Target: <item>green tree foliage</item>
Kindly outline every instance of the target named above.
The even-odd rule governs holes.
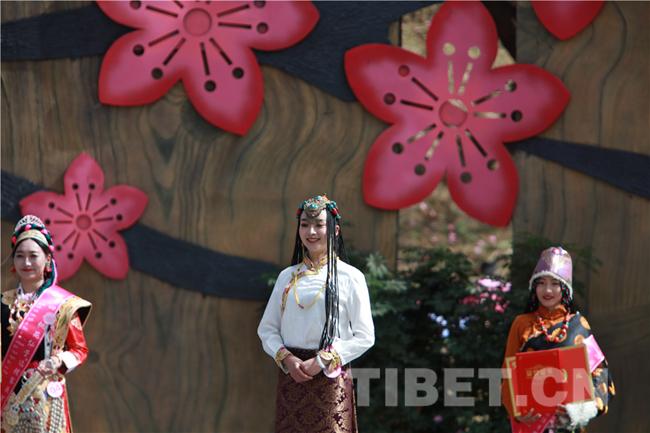
[[[452,252],[448,248],[410,249],[402,253],[399,273],[392,273],[379,255],[353,257],[352,263],[364,271],[369,286],[376,332],[376,345],[363,357],[354,364],[353,368],[381,368],[381,378],[370,380],[370,406],[357,408],[361,431],[377,433],[387,432],[498,432],[509,431],[505,410],[500,406],[489,406],[489,380],[478,378],[478,368],[500,368],[510,324],[516,315],[522,312],[528,298],[528,280],[541,251],[553,243],[542,238],[524,237],[514,245],[515,257],[505,256],[498,259],[504,262],[502,269],[509,269],[509,275],[496,275],[481,279],[472,274],[475,268],[464,254]],[[404,406],[404,368],[426,368],[435,371],[438,401],[431,406],[409,407]],[[474,397],[474,405],[470,407],[452,407],[445,404],[444,376],[447,368],[468,368],[474,371],[473,377],[457,380],[471,385],[471,392],[459,392],[458,397]],[[398,372],[398,407],[385,407],[385,368],[396,368]],[[594,265],[589,252],[569,246],[564,247],[572,253],[575,267]],[[514,284],[507,283],[512,274]],[[581,288],[579,280],[574,286]]]

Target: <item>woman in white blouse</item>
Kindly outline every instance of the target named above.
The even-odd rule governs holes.
[[[276,400],[276,432],[357,432],[352,379],[348,369],[349,363],[360,356],[374,344],[374,332],[368,291],[364,275],[357,269],[344,262],[345,256],[343,240],[339,224],[340,216],[336,203],[323,195],[305,200],[298,209],[298,225],[292,265],[280,273],[258,328],[258,333],[266,353],[273,357],[281,370],[278,384]]]

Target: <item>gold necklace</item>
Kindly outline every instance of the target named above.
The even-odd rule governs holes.
[[[307,305],[305,305],[301,304],[297,291],[297,286],[294,286],[294,297],[297,304],[301,309],[308,309],[312,307],[317,301],[320,297],[324,291],[325,287],[324,283],[323,286],[314,297],[312,301]]]
[[[302,309],[308,309],[312,307],[318,300],[321,296],[325,289],[327,280],[309,304],[303,305],[300,301],[297,288],[297,284],[298,280],[304,276],[311,275],[318,275],[322,267],[326,262],[326,257],[324,257],[316,264],[305,259],[303,263],[308,268],[294,275],[290,284],[293,289],[294,293],[294,298],[298,306]],[[309,265],[313,265],[310,267],[313,269],[309,269]]]

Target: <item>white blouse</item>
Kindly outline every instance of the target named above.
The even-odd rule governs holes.
[[[285,310],[281,314],[283,292],[290,283],[293,274],[307,269],[306,265],[302,263],[284,269],[279,275],[258,328],[258,333],[266,353],[273,358],[282,346],[306,349],[318,349],[325,321],[325,295],[324,288],[327,272],[327,265],[322,266],[318,274],[302,276],[287,295]],[[339,303],[339,335],[334,338],[333,346],[344,365],[359,357],[374,344],[374,325],[372,319],[369,295],[364,275],[358,269],[340,260],[337,262],[338,273]],[[296,301],[296,292],[300,303],[307,308],[301,308]],[[317,295],[316,303],[311,305]]]

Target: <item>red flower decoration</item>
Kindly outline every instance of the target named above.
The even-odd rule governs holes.
[[[165,94],[178,80],[182,80],[189,99],[200,115],[213,125],[243,136],[256,120],[263,101],[263,82],[260,69],[252,49],[265,50],[277,50],[291,46],[303,39],[314,27],[320,15],[311,2],[301,1],[253,1],[245,2],[216,1],[212,2],[184,1],[97,1],[105,14],[118,23],[138,29],[117,39],[105,55],[99,75],[99,98],[102,103],[121,106],[145,105],[155,101]]]
[[[528,65],[512,65],[491,70],[497,50],[497,35],[494,23],[488,11],[478,2],[452,2],[444,4],[434,18],[427,36],[428,57],[424,58],[393,46],[371,44],[353,48],[345,54],[345,67],[348,80],[357,98],[372,114],[393,125],[376,138],[365,163],[363,186],[365,201],[373,206],[385,209],[398,209],[417,203],[429,195],[445,175],[451,195],[461,209],[478,220],[497,226],[507,225],[511,217],[518,189],[518,179],[514,163],[502,142],[516,141],[540,133],[555,121],[568,102],[569,94],[559,80],[539,67]]]
[[[134,224],[143,213],[148,201],[147,195],[137,188],[126,185],[116,185],[104,191],[104,173],[95,160],[86,153],[81,153],[69,166],[64,176],[65,195],[42,191],[34,193],[21,200],[20,205],[23,215],[32,214],[41,218],[52,235],[59,280],[65,280],[76,273],[84,259],[101,273],[110,278],[121,279],[126,277],[129,267],[128,253],[125,241],[118,232]]]
[[[483,278],[477,282],[477,294],[468,295],[461,299],[460,303],[466,305],[480,305],[488,302],[497,313],[504,313],[510,303],[500,293],[508,293],[511,289],[511,283],[503,283],[497,280],[492,280],[488,278]]]
[[[547,30],[559,39],[563,40],[570,39],[581,31],[591,23],[599,13],[604,5],[604,0],[597,1],[532,1],[533,8],[537,16]]]

